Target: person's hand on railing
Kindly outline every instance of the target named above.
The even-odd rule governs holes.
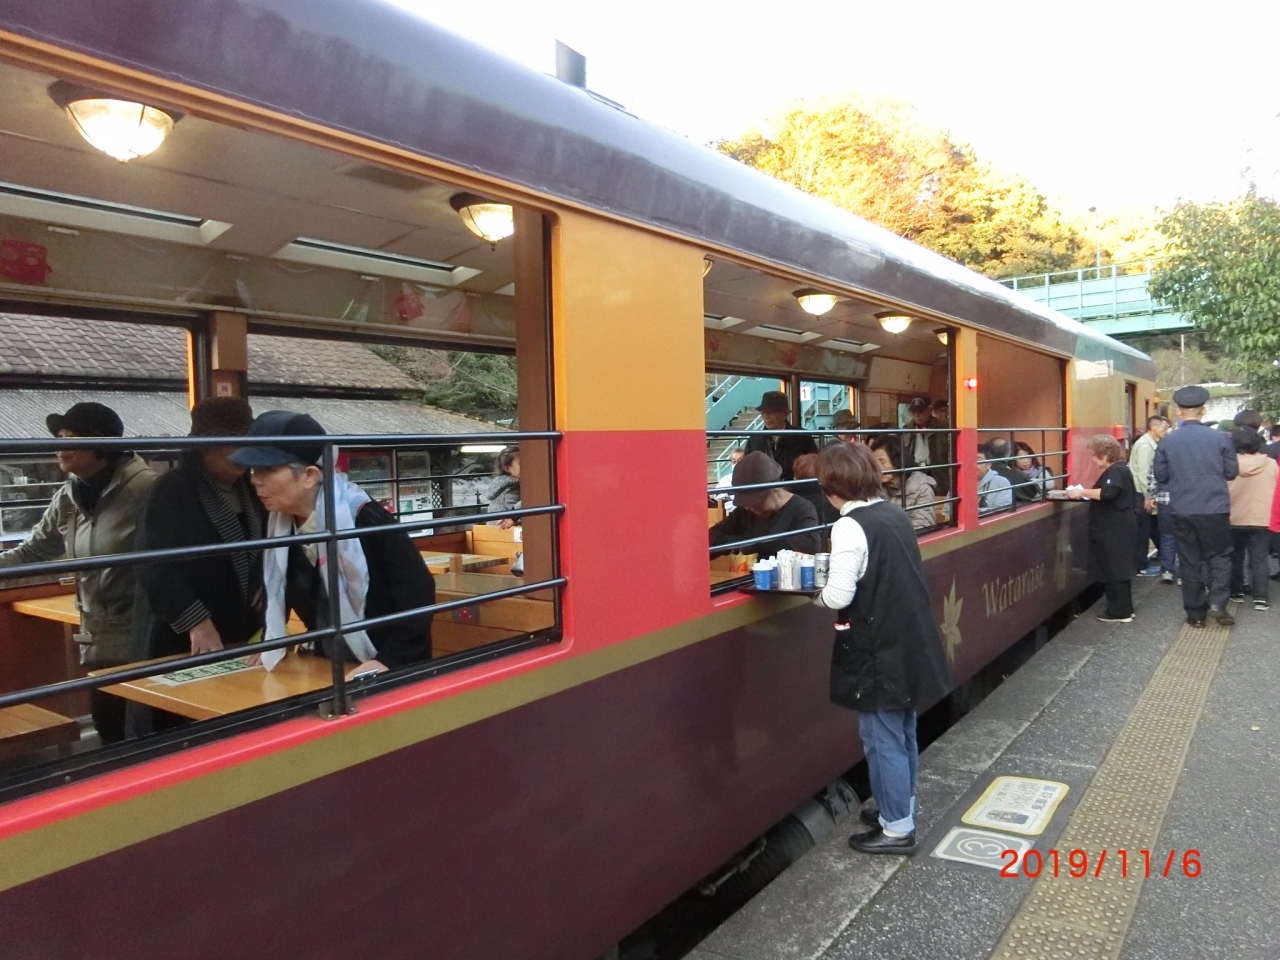
[[[207,618],[190,629],[189,635],[192,654],[210,653],[224,649],[224,644],[211,618]]]

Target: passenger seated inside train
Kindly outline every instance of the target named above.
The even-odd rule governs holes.
[[[0,567],[131,552],[144,499],[157,477],[137,454],[119,450],[57,450],[58,465],[69,478],[57,491],[41,519],[21,544],[0,554]],[[82,619],[76,638],[82,665],[91,670],[122,665],[131,661],[132,617],[135,593],[135,567],[123,565],[90,572],[76,577],[76,605]],[[75,403],[65,414],[51,413],[45,420],[51,435],[64,438],[118,438],[124,435],[123,421],[115,411],[99,402]],[[102,742],[117,742],[125,737],[125,701],[96,689],[91,695],[91,715]]]
[[[978,479],[977,490],[979,501],[979,515],[985,515],[1009,509],[1013,503],[1013,492],[1009,480],[999,474],[990,459],[991,455],[985,448],[980,447],[976,470]]]
[[[858,436],[853,432],[861,429],[861,424],[850,410],[839,410],[832,416],[832,428],[835,433],[835,442],[858,442]]]
[[[1019,458],[1014,462],[1014,466],[1036,484],[1039,499],[1043,499],[1047,491],[1054,488],[1055,482],[1052,478],[1052,473],[1029,444],[1023,441],[1017,441],[1015,445]]]
[[[396,524],[395,518],[360,487],[339,474],[333,515],[338,529],[366,529],[372,531],[357,538],[338,540],[341,620],[345,623],[426,606],[435,603],[435,583],[406,531],[372,532]],[[235,463],[250,469],[253,485],[268,514],[265,534],[268,538],[324,531],[327,522],[320,461],[323,452],[320,445],[287,443],[280,446],[240,447],[230,457]],[[324,543],[315,543],[267,550],[263,562],[266,639],[285,637],[289,610],[294,611],[310,631],[329,626]],[[430,614],[345,634],[346,658],[359,664],[348,676],[379,673],[431,658]],[[310,415],[272,410],[255,418],[248,436],[321,436],[326,430]],[[329,642],[320,644],[328,656]]]
[[[812,503],[819,519],[823,524],[833,523],[839,518],[839,514],[823,492],[817,482],[817,454],[805,454],[794,460],[793,469],[796,480],[814,480],[813,485],[794,488],[794,493]]]
[[[1005,458],[1013,456],[1012,448],[1008,439],[1001,437],[994,437],[986,445],[992,460],[992,468],[1010,484],[1013,496],[1019,503],[1035,501],[1042,498],[1039,486],[1030,480],[1028,476],[1014,465],[1014,461]]]
[[[737,510],[708,529],[710,545],[715,546],[818,526],[818,516],[811,502],[790,492],[785,487],[759,490],[740,491],[734,494]],[[755,451],[747,454],[733,470],[734,486],[776,482],[782,478],[782,467],[764,452]],[[763,558],[772,557],[782,548],[813,555],[821,551],[823,540],[818,532],[797,535],[745,548]]]
[[[919,531],[937,525],[933,506],[935,498],[936,483],[933,477],[921,471],[913,470],[906,474],[888,472],[901,469],[903,461],[900,443],[897,436],[881,434],[874,437],[870,443],[870,448],[876,461],[882,469],[882,482],[885,488],[885,499],[907,511],[914,530]]]

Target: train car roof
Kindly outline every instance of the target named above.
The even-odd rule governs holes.
[[[718,153],[640,119],[584,90],[525,67],[379,0],[41,0],[0,0],[0,29],[79,52],[398,147],[581,206],[788,267],[845,286],[1088,360],[1107,361],[1117,370],[1154,380],[1154,366],[1144,354],[1032,301],[958,264]]]

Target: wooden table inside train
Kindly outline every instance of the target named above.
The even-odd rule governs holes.
[[[328,659],[304,653],[291,652],[269,672],[262,666],[248,666],[242,658],[180,670],[173,673],[133,680],[102,688],[107,692],[195,720],[210,719],[329,687],[332,682],[332,665]],[[103,676],[125,667],[91,671],[91,676]],[[140,666],[176,658],[162,658],[129,666]]]
[[[420,551],[423,561],[433,573],[448,572],[459,574],[502,565],[509,562],[508,557],[471,554],[445,553],[431,551]]]

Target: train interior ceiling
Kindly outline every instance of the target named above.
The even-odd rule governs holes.
[[[56,78],[0,63],[0,232],[5,254],[0,279],[0,339],[22,347],[0,358],[0,398],[8,397],[0,438],[44,437],[44,415],[81,399],[117,399],[127,435],[185,436],[187,387],[194,382],[195,349],[184,331],[203,330],[211,338],[216,376],[218,318],[234,318],[246,391],[256,413],[279,406],[311,412],[334,434],[494,434],[494,443],[434,443],[343,451],[338,467],[401,518],[417,521],[481,514],[505,431],[518,423],[479,420],[422,405],[422,388],[369,346],[432,354],[438,369],[447,350],[515,355],[518,375],[523,361],[516,347],[515,237],[490,241],[471,231],[451,202],[464,188],[353,159],[316,146],[185,115],[158,151],[120,164],[84,140],[48,91]],[[480,648],[503,651],[522,638],[555,633],[558,601],[550,591],[486,600],[486,595],[548,580],[554,567],[551,518],[543,514],[515,526],[441,523],[413,534],[435,583],[437,603],[476,598],[462,615],[445,610],[432,617],[432,657],[458,659]],[[86,676],[70,637],[76,615],[72,581],[53,575],[0,582],[0,694]],[[18,528],[0,548],[19,542],[62,481],[51,454],[3,456],[3,500],[25,506],[2,514]],[[551,504],[550,444],[522,445],[524,508]],[[50,735],[88,712],[88,694],[76,691],[21,706],[48,709],[32,720]],[[285,676],[284,697],[330,686],[328,668],[318,666],[296,685]],[[24,432],[14,433],[18,396],[31,401]],[[82,375],[94,362],[109,372],[109,388]],[[44,749],[18,759],[20,766],[51,760]],[[91,727],[70,749],[97,745]],[[176,462],[147,455],[156,473]],[[0,743],[0,775],[11,761]]]

